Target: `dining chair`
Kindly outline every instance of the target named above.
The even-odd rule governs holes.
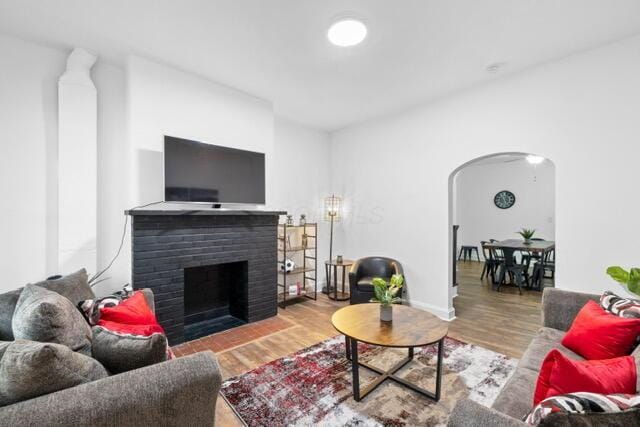
[[[542,264],[539,256],[538,261],[534,266],[532,276],[534,278],[536,287],[540,291],[543,287],[543,280],[548,279],[555,280],[555,248],[550,251],[545,253],[544,258],[544,270],[541,274],[540,269],[542,268]],[[551,273],[547,276],[547,272]]]
[[[504,253],[504,260],[500,267],[500,272],[497,284],[497,291],[499,292],[502,285],[506,284],[506,276],[508,275],[513,282],[517,285],[520,295],[522,295],[522,290],[523,286],[529,287],[529,282],[528,275],[524,275],[524,266],[516,261],[515,256],[515,251],[509,251]]]
[[[486,246],[489,242],[487,241],[481,241],[481,247],[483,255],[484,260],[485,260],[483,268],[480,279],[483,280],[486,275],[487,279],[490,275],[494,283],[497,267],[499,266],[500,262],[496,259],[494,257],[491,249]]]

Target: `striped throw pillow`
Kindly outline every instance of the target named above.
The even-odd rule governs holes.
[[[628,298],[624,298],[617,295],[610,291],[605,291],[600,299],[600,305],[604,310],[620,317],[629,318],[640,318],[640,300]]]
[[[636,408],[640,408],[640,395],[618,394],[605,395],[601,394],[582,392],[574,393],[550,397],[540,402],[525,418],[525,422],[529,425],[539,425],[545,417],[553,413],[561,412],[568,413],[584,414],[595,413],[617,413]]]

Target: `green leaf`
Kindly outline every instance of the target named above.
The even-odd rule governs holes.
[[[402,286],[404,282],[404,277],[400,274],[395,274],[391,276],[390,284],[398,287],[398,288],[402,287]]]
[[[620,283],[628,284],[630,280],[630,273],[618,266],[611,266],[607,268],[606,273],[615,280]]]
[[[627,289],[628,287],[629,291],[637,295],[640,295],[640,268],[631,268],[630,271],[629,276],[629,280],[627,284]]]
[[[386,287],[387,285],[387,283],[381,278],[377,277],[372,279],[372,284],[375,286],[381,286]]]

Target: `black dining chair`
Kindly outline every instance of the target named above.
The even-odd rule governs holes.
[[[484,260],[484,264],[480,279],[482,280],[487,277],[491,276],[493,282],[495,282],[495,278],[497,269],[501,262],[494,257],[492,249],[487,247],[488,241],[481,241],[481,247],[483,255]]]
[[[550,251],[545,253],[544,258],[544,271],[541,272],[542,267],[542,263],[539,260],[534,265],[532,276],[534,279],[536,288],[540,291],[543,287],[543,280],[548,279],[555,280],[555,248]],[[547,272],[550,274],[547,276]]]
[[[504,260],[500,267],[500,273],[497,282],[497,291],[499,292],[502,285],[506,284],[506,277],[509,276],[511,282],[515,282],[518,288],[520,296],[521,295],[523,286],[529,287],[529,282],[528,275],[525,275],[524,270],[525,266],[515,260],[515,252],[507,251],[504,255]]]

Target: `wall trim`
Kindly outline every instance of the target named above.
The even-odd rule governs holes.
[[[454,308],[446,309],[423,302],[414,300],[407,300],[408,304],[413,307],[421,309],[429,312],[445,320],[450,321],[456,318]]]

